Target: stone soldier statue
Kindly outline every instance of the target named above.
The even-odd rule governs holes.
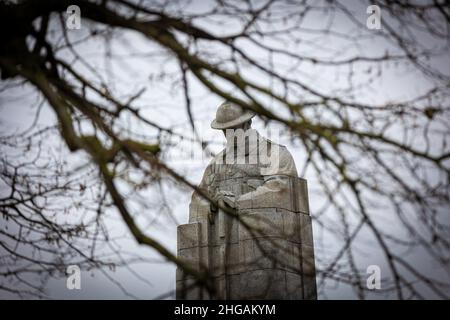
[[[207,273],[213,280],[215,290],[213,294],[196,285],[195,279],[183,274],[182,270],[177,270],[177,298],[200,299],[220,298],[227,299],[316,299],[315,273],[311,221],[309,213],[306,181],[298,178],[295,163],[287,148],[262,137],[251,125],[254,113],[232,103],[225,102],[219,106],[211,127],[223,131],[227,141],[225,149],[213,158],[207,167],[199,187],[203,191],[219,203],[219,208],[195,191],[190,206],[189,223],[178,227],[178,256],[190,264],[197,270]],[[226,213],[222,208],[231,208]]]

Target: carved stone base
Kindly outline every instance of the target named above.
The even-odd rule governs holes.
[[[273,195],[271,199],[247,199],[239,205],[237,218],[220,211],[214,215],[213,223],[204,218],[178,227],[178,257],[184,260],[198,271],[206,271],[213,280],[215,292],[213,296],[196,284],[193,276],[185,275],[181,270],[177,270],[177,299],[316,299],[316,291],[313,240],[311,220],[309,213],[306,179],[291,178],[291,189],[284,194]],[[200,210],[192,207],[191,210]]]

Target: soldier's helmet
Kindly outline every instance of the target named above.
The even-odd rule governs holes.
[[[211,122],[211,128],[220,130],[223,129],[232,128],[244,123],[248,121],[256,115],[253,111],[245,110],[240,106],[230,102],[226,101],[219,106],[216,113],[216,118]]]

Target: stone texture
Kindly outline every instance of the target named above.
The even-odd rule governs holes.
[[[186,224],[178,226],[177,231],[178,249],[183,249],[197,247],[200,245],[200,234],[201,224],[198,222],[193,222],[195,223]]]
[[[202,288],[198,287],[192,277],[187,277],[178,269],[176,277],[178,299],[316,299],[316,289],[313,238],[306,180],[297,177],[296,167],[292,157],[286,148],[261,137],[256,131],[245,131],[256,135],[258,143],[250,146],[250,139],[244,138],[249,147],[248,154],[244,153],[243,161],[235,163],[233,139],[228,139],[226,148],[213,159],[206,169],[199,188],[217,200],[224,201],[235,210],[237,217],[231,216],[222,211],[211,208],[210,203],[194,192],[189,209],[189,224],[178,226],[178,257],[199,271],[207,271],[216,292],[212,297]],[[241,124],[249,119],[236,108],[220,106],[218,111],[217,118],[213,124],[215,128],[226,127],[232,123]],[[267,152],[267,163],[249,161],[254,150]],[[249,226],[254,232],[249,232],[241,222]]]
[[[300,212],[309,214],[309,210],[307,186],[307,180],[288,176],[280,176],[280,179],[285,180],[286,188],[280,192],[279,190],[267,191],[263,193],[248,193],[241,196],[238,201],[240,210],[241,209],[274,208],[283,209],[293,212]]]
[[[313,247],[313,240],[312,223],[311,218],[308,214],[299,213],[301,232],[300,230],[301,243],[308,246]]]
[[[285,271],[279,270],[266,269],[262,270],[258,270],[241,273],[240,289],[239,298],[242,299],[285,299],[286,295],[286,283],[285,278],[286,274]]]
[[[284,239],[275,237],[268,238],[258,238],[242,241],[240,244],[240,258],[242,265],[241,270],[248,271],[262,269],[287,270],[293,272],[301,272],[301,267],[300,252],[298,244],[293,243]]]
[[[284,231],[283,226],[284,228],[283,216],[277,212],[271,209],[267,210],[262,209],[260,210],[251,209],[246,211],[245,214],[241,214],[240,216],[244,224],[250,226],[247,228],[243,225],[239,226],[239,240],[243,240],[255,238],[260,237],[265,237],[272,236],[283,237]]]
[[[301,252],[302,258],[302,271],[303,275],[312,277],[315,276],[315,270],[314,255],[313,246],[303,245],[301,246],[302,250]]]
[[[241,247],[239,243],[234,243],[236,244],[230,244],[228,247],[227,271],[228,274],[239,274],[242,270],[243,263],[242,262],[240,256],[240,249]]]
[[[298,273],[286,272],[286,295],[287,299],[294,300],[299,300],[303,299],[303,284],[302,277]]]
[[[296,212],[301,212],[309,215],[310,211],[309,210],[308,191],[307,184],[307,180],[301,178],[297,178],[294,182],[295,187],[295,191],[297,195],[296,198],[297,202],[296,207]]]
[[[180,249],[178,252],[178,258],[180,258],[183,262],[188,264],[197,271],[200,271],[200,247],[196,247],[192,248]],[[191,277],[190,275],[187,277]]]
[[[306,300],[316,300],[317,298],[316,280],[316,276],[304,276],[302,277],[303,281],[303,299]]]
[[[210,203],[203,199],[199,199],[199,200],[191,202],[190,206],[189,207],[190,217],[189,221],[190,223],[200,221],[207,220],[210,209]]]
[[[283,236],[290,241],[299,244],[301,243],[301,234],[302,222],[300,217],[300,213],[293,212],[282,209],[277,209],[276,214],[282,217],[283,223]]]
[[[215,286],[218,292],[215,298],[232,299],[316,299],[316,290],[314,256],[312,227],[308,204],[301,203],[307,200],[306,181],[297,178],[297,182],[291,184],[297,193],[297,201],[281,207],[269,208],[264,204],[255,208],[238,209],[238,219],[219,212],[215,213],[212,225],[207,218],[178,227],[178,257],[190,263],[197,270],[208,270],[208,274],[214,279]],[[201,294],[203,299],[210,298],[206,291],[196,288],[187,292],[186,298],[198,300]],[[192,277],[183,278],[182,273],[177,270],[177,290],[181,290],[182,281],[186,281],[191,284]],[[242,221],[255,231],[251,234],[238,220]],[[284,196],[279,199],[291,199]],[[275,200],[271,198],[268,203]]]

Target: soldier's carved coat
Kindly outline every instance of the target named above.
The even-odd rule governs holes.
[[[196,280],[177,269],[177,298],[200,299],[220,298],[225,299],[316,299],[315,271],[311,221],[309,212],[306,180],[298,178],[295,163],[289,151],[284,147],[261,137],[255,130],[251,129],[245,133],[255,133],[258,143],[246,143],[245,150],[235,150],[231,143],[208,164],[199,187],[213,198],[223,200],[225,204],[236,209],[236,216],[232,216],[214,207],[198,193],[194,192],[190,206],[189,223],[178,226],[178,257],[184,260],[200,271],[206,271],[213,281],[216,291],[213,297],[205,290],[194,285]],[[243,222],[259,233],[253,233],[241,223]]]
[[[205,171],[199,187],[206,192],[213,198],[220,192],[233,196],[237,206],[244,201],[253,198],[255,202],[259,198],[265,197],[266,193],[285,192],[289,185],[289,181],[288,177],[297,177],[297,170],[292,156],[285,146],[280,145],[262,137],[256,130],[251,129],[257,137],[257,144],[249,149],[248,144],[245,150],[244,157],[245,163],[237,160],[237,150],[232,151],[228,147],[221,151],[208,165]],[[192,201],[197,206],[204,206],[209,207],[209,202],[194,191],[192,197]],[[196,212],[190,212],[189,222],[194,222],[207,218],[197,216]],[[256,161],[252,161],[251,157],[257,155]],[[226,157],[230,151],[234,157]],[[264,160],[260,157],[263,153],[265,155]]]

